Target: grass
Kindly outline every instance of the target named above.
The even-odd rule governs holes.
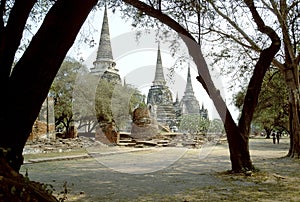
[[[284,167],[274,168],[269,168],[269,171],[262,171],[254,172],[252,176],[246,176],[243,174],[234,174],[227,172],[214,173],[214,176],[221,180],[223,184],[219,184],[190,189],[174,195],[165,195],[151,194],[140,197],[133,201],[140,201],[144,202],[148,201],[173,202],[195,202],[199,201],[220,202],[232,201],[241,202],[239,201],[246,202],[258,201],[265,202],[277,202],[286,201],[295,202],[300,201],[299,183],[300,177],[300,172],[298,171],[299,163],[297,160],[291,160],[287,167],[289,169],[281,170]],[[274,173],[274,171],[283,172],[285,175]],[[280,159],[276,160],[280,162]]]

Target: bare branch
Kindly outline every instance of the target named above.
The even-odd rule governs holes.
[[[233,41],[237,43],[243,47],[245,47],[251,49],[255,51],[259,52],[262,50],[258,47],[254,47],[250,45],[248,45],[244,43],[237,38],[230,34],[228,34],[219,30],[216,30],[212,28],[208,28],[210,29],[208,30],[219,34],[227,38],[229,38],[233,40]]]
[[[288,12],[298,5],[300,2],[299,0],[294,0],[290,6],[288,8]]]
[[[214,3],[215,2],[209,1],[210,3],[218,14],[223,18],[232,26],[240,33],[251,46],[252,47],[256,50],[260,50],[259,46],[247,35],[249,34],[247,34],[234,22],[229,18],[227,14],[225,14],[218,8],[216,6]]]
[[[285,53],[286,60],[291,61],[295,60],[294,56],[294,52],[292,48],[290,36],[288,29],[287,20],[287,15],[288,9],[285,0],[280,0],[280,10],[278,10],[278,3],[273,0],[270,0],[271,3],[274,11],[281,26],[282,33],[283,37]]]
[[[275,14],[274,10],[273,9],[265,0],[261,0],[263,4],[263,6],[264,4],[266,8],[270,11]]]
[[[240,129],[243,130],[242,133],[249,134],[251,121],[252,121],[253,115],[258,102],[258,96],[260,92],[264,76],[267,70],[271,64],[276,54],[280,48],[280,38],[273,29],[265,25],[265,24],[258,12],[254,4],[253,0],[244,0],[245,3],[250,10],[254,20],[257,25],[259,31],[269,36],[272,41],[271,45],[260,53],[260,56],[257,62],[252,76],[249,83],[244,101],[244,104],[242,110],[242,114],[238,124]]]

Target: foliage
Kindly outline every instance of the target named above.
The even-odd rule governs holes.
[[[73,118],[72,104],[73,100],[73,93],[74,85],[76,80],[77,74],[81,68],[83,68],[81,64],[77,61],[71,58],[66,58],[62,64],[60,69],[57,74],[52,85],[49,93],[54,99],[55,126],[60,129],[64,128],[67,134],[69,130],[74,121]]]
[[[114,84],[103,79],[101,79],[98,84],[96,92],[95,108],[96,112],[97,119],[99,123],[104,123],[115,122],[119,129],[125,128],[130,121],[131,121],[131,117],[134,109],[141,105],[145,105],[144,102],[144,96],[136,89],[128,85],[123,86],[118,84]]]
[[[187,132],[191,134],[195,134],[212,133],[219,133],[221,134],[225,132],[224,129],[223,122],[219,119],[215,119],[211,120],[211,121],[205,118],[198,115],[191,114],[187,114],[182,116],[180,122],[179,130],[183,132]]]
[[[218,133],[223,134],[225,131],[224,126],[222,120],[218,119],[212,119],[214,120],[210,121],[208,131],[206,132],[211,133]]]
[[[99,79],[93,75],[91,75],[87,68],[83,67],[79,73],[74,86],[73,97],[73,117],[77,127],[79,131],[83,128],[85,132],[92,132],[95,128],[97,124],[95,109],[95,99],[96,85]]]
[[[284,82],[280,73],[273,69],[268,72],[265,77],[264,80],[259,98],[258,104],[256,108],[253,120],[253,124],[260,130],[265,130],[268,135],[274,129],[282,131],[283,130],[288,131],[288,93]],[[240,109],[241,109],[245,93],[245,91],[241,91],[236,94],[234,99],[235,101],[235,105]]]
[[[206,132],[209,126],[209,120],[202,117],[202,116],[195,114],[185,114],[187,115],[182,115],[180,122],[179,130],[183,132],[187,132],[191,134],[195,135]]]
[[[188,31],[202,46],[212,62],[211,65],[218,71],[231,77],[229,85],[232,90],[245,89],[253,72],[253,67],[262,50],[266,49],[271,43],[267,36],[258,29],[253,23],[252,13],[248,9],[245,4],[250,1],[213,1],[209,0],[201,1],[155,1],[127,1],[126,2],[137,5],[137,2],[143,2],[151,7],[172,18]],[[262,21],[268,26],[277,32],[283,44],[273,60],[273,65],[281,71],[282,75],[282,79],[286,81],[287,86],[290,90],[290,94],[299,92],[299,81],[299,68],[300,56],[299,49],[300,45],[299,12],[300,1],[292,1],[288,0],[277,2],[273,0],[267,1],[254,1]],[[166,33],[170,30],[163,26],[158,22],[149,18],[145,12],[123,6],[122,8],[124,12],[128,17],[133,15],[133,24],[142,27],[151,27],[158,26],[162,33]],[[294,118],[294,133],[299,126],[299,124]],[[291,107],[294,113],[300,111],[297,107],[299,104]],[[299,95],[289,95],[292,97],[299,97]],[[299,117],[296,113],[291,117]],[[166,41],[171,37],[165,37]]]
[[[282,131],[288,131],[288,110],[289,112],[288,94],[287,89],[285,84],[280,73],[278,72],[271,72],[266,75],[259,98],[259,104],[256,110],[254,115],[254,119],[253,123],[261,128],[265,129],[267,131],[277,130]]]

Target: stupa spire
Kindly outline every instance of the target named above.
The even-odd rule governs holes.
[[[96,60],[104,60],[104,59],[113,61],[113,58],[111,44],[110,37],[109,26],[107,12],[107,6],[105,5],[103,20],[102,25],[101,33],[100,38],[99,45],[97,53],[97,57]]]
[[[153,83],[155,85],[165,85],[166,83],[164,76],[163,68],[162,63],[160,47],[159,43],[158,45],[157,58],[156,66],[155,77]]]
[[[101,76],[106,70],[110,69],[115,70],[115,63],[113,59],[112,49],[111,45],[110,36],[109,25],[107,11],[107,7],[105,4],[103,19],[100,37],[97,53],[96,59],[93,64],[95,66],[91,69],[92,73],[96,74]]]
[[[186,86],[184,94],[187,96],[193,96],[194,94],[194,93],[191,80],[190,67],[190,65],[188,65],[188,69],[187,80]]]

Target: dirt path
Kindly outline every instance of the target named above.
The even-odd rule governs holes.
[[[227,144],[209,145],[203,149],[191,149],[185,150],[181,148],[173,149],[147,150],[131,153],[125,153],[106,155],[93,151],[93,158],[62,161],[56,161],[28,164],[22,167],[23,174],[27,168],[31,180],[52,184],[58,197],[65,197],[59,192],[64,191],[63,185],[66,181],[67,201],[280,201],[284,199],[300,200],[299,188],[290,186],[300,177],[297,171],[300,162],[288,159],[279,159],[288,152],[288,139],[282,139],[280,144],[274,145],[270,139],[250,139],[250,147],[253,163],[262,171],[250,177],[235,175],[226,175],[221,173],[230,169],[229,154]]]

